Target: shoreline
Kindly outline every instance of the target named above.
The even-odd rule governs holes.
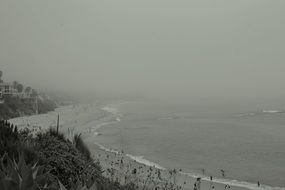
[[[170,171],[156,163],[151,162],[143,157],[134,156],[129,154],[120,154],[119,151],[108,148],[98,143],[94,142],[94,137],[100,134],[97,130],[101,127],[121,121],[121,118],[117,114],[119,113],[114,109],[112,108],[112,104],[104,106],[84,105],[80,105],[74,106],[68,106],[60,107],[54,111],[46,114],[28,116],[16,118],[8,120],[19,126],[34,127],[29,123],[37,124],[45,130],[46,129],[53,125],[57,114],[67,115],[62,118],[60,125],[60,130],[68,137],[77,132],[82,133],[87,138],[84,138],[90,149],[92,155],[104,165],[108,167],[108,160],[102,160],[102,157],[107,155],[114,160],[118,158],[118,156],[124,157],[124,161],[130,164],[134,162],[133,167],[144,168],[146,169],[150,167],[158,169],[164,174]],[[213,184],[215,188],[221,189],[225,189],[225,185],[230,185],[231,189],[238,190],[248,189],[255,190],[267,189],[274,190],[284,190],[285,187],[273,187],[265,185],[257,186],[257,184],[227,179],[221,179],[215,178],[211,181],[209,176],[205,176],[192,173],[185,173],[181,171],[178,175],[183,186],[186,179],[190,182],[185,185],[184,189],[193,189],[195,178],[202,177],[202,190],[208,190]],[[99,159],[96,152],[100,152],[103,156]],[[94,119],[94,113],[98,114],[98,117]],[[107,121],[98,121],[101,119],[107,119]],[[40,122],[45,118],[45,122]],[[72,134],[70,132],[72,128]]]
[[[224,179],[213,177],[211,181],[210,176],[203,175],[199,174],[189,173],[181,171],[179,171],[179,174],[181,178],[190,178],[189,182],[190,181],[192,182],[192,186],[186,188],[192,189],[194,185],[196,177],[197,178],[201,178],[202,184],[205,186],[209,187],[205,189],[207,189],[211,186],[211,182],[213,186],[214,184],[215,189],[218,187],[224,189],[225,185],[230,185],[231,189],[236,189],[240,190],[244,189],[255,190],[284,190],[285,188],[283,187],[274,187],[266,185],[261,184],[260,188],[256,184],[248,182],[235,180],[236,179],[230,179],[224,178]],[[116,157],[119,157],[124,156],[128,162],[134,162],[138,165],[141,165],[145,167],[150,167],[155,168],[164,172],[172,171],[169,169],[167,169],[157,163],[155,163],[147,159],[146,159],[142,156],[136,156],[129,154],[123,154],[116,150],[109,148],[107,148],[102,145],[98,143],[93,143],[93,145],[88,145],[89,147],[96,146],[97,148],[92,147],[95,151],[99,149],[109,156],[113,156],[114,157],[109,159],[114,160],[116,160]],[[102,159],[96,158],[101,161],[100,162],[101,164]]]

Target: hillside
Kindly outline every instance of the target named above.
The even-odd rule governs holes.
[[[4,103],[0,104],[0,119],[8,119],[21,116],[27,115],[31,115],[36,113],[36,109],[34,104],[29,102],[23,101],[21,98],[17,97],[6,97]],[[55,111],[53,110],[57,107],[56,106],[55,102],[49,99],[43,98],[38,100],[38,113],[40,114],[42,113],[46,113],[50,111]]]

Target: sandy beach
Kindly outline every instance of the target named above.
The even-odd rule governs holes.
[[[233,180],[229,184],[229,180],[218,179],[214,178],[211,180],[209,176],[189,176],[189,174],[184,174],[182,169],[167,169],[155,164],[132,156],[125,153],[120,153],[115,150],[108,149],[100,145],[95,143],[97,135],[102,135],[97,132],[99,128],[112,123],[119,122],[119,118],[113,118],[112,114],[109,114],[114,110],[103,109],[102,105],[95,104],[91,105],[80,105],[76,105],[61,107],[52,112],[46,114],[23,117],[12,119],[9,121],[16,125],[21,129],[27,127],[35,130],[35,134],[39,130],[45,130],[51,127],[56,127],[57,115],[60,117],[60,131],[64,133],[68,138],[72,139],[73,135],[76,134],[81,133],[93,156],[94,160],[99,161],[104,171],[104,175],[123,184],[130,181],[137,183],[141,187],[146,186],[151,187],[158,184],[162,186],[174,184],[181,189],[193,189],[196,178],[201,177],[201,190],[207,190],[212,189],[227,190],[231,189],[234,190],[253,189],[257,190],[266,189],[285,189],[283,188],[273,188],[266,186],[249,185],[245,182],[244,184]]]

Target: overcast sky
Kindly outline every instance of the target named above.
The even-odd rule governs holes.
[[[285,97],[285,0],[194,0],[70,0],[0,0],[0,70],[4,71],[3,80],[17,80],[38,88],[51,88],[69,90],[80,90],[84,92],[114,92],[141,93],[153,96],[195,97],[199,96],[228,97]]]

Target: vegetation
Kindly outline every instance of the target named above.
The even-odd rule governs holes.
[[[36,165],[27,165],[23,156],[21,155],[19,158],[18,164],[8,156],[6,154],[0,158],[0,189],[3,190],[27,190],[46,189],[50,189],[52,188],[47,188],[47,185],[45,173],[43,173],[43,168]]]
[[[76,187],[81,186],[92,187],[95,181],[100,184],[103,178],[101,174],[102,172],[99,164],[87,159],[70,141],[64,138],[64,135],[55,133],[55,130],[50,130],[46,132],[39,133],[35,136],[30,135],[30,133],[28,129],[20,131],[10,123],[2,120],[0,123],[0,132],[1,136],[0,141],[0,155],[1,159],[0,178],[0,189],[9,189],[9,187],[14,187],[11,189],[40,189],[46,187],[53,189],[59,189],[59,181],[68,189],[73,189]],[[41,175],[44,175],[45,181],[38,184],[35,172],[39,170],[37,166],[38,164],[41,169]],[[24,185],[21,183],[28,183],[28,185]],[[14,164],[16,160],[19,164]],[[26,165],[27,162],[30,165]]]
[[[28,129],[20,130],[15,126],[4,120],[0,120],[0,189],[7,190],[13,189],[22,190],[58,190],[85,190],[89,189],[94,190],[133,190],[137,189],[144,190],[158,189],[167,190],[175,190],[182,189],[185,187],[177,185],[178,170],[165,171],[163,175],[159,169],[152,167],[132,165],[132,162],[124,162],[124,154],[119,154],[111,159],[107,154],[104,163],[108,165],[103,170],[98,161],[93,160],[89,151],[80,135],[75,135],[72,142],[68,139],[62,133],[58,133],[55,129],[51,129],[34,134]]]
[[[90,160],[91,160],[91,154],[89,150],[84,143],[81,137],[81,134],[77,135],[77,133],[74,137],[73,142],[74,145],[77,149],[78,150],[80,151],[83,156],[84,154],[85,159]]]
[[[46,113],[51,111],[55,111],[54,110],[57,106],[55,102],[55,101],[52,100],[47,98],[42,98],[44,99],[39,99],[38,102],[38,112],[39,114]]]
[[[23,88],[24,88],[22,84],[17,84],[16,88],[19,93],[22,93],[23,92]]]
[[[89,180],[93,177],[86,173],[88,167],[90,167],[94,170],[96,174],[100,174],[101,171],[99,166],[86,159],[84,155],[82,155],[70,141],[65,139],[64,135],[60,134],[56,135],[56,130],[50,130],[47,132],[38,134],[34,140],[36,147],[36,151],[39,152],[39,164],[44,165],[46,170],[50,172],[51,178],[56,180],[51,183],[57,183],[57,179],[59,179],[63,185],[69,189],[72,187],[72,182],[76,181],[82,184],[90,184]]]
[[[0,83],[4,81],[2,79],[3,73],[0,69]]]
[[[35,113],[35,111],[32,105],[33,104],[28,104],[21,101],[20,98],[16,97],[7,97],[6,99],[5,97],[5,102],[2,104],[0,104],[0,118],[3,119],[7,119],[21,116],[24,112],[25,114],[26,115],[30,115],[34,113]]]
[[[6,97],[5,100],[6,101],[2,104],[0,104],[0,119],[8,119],[21,116],[24,115],[31,115],[35,113],[35,106],[33,103],[24,101],[18,97]],[[39,99],[38,102],[38,113],[46,113],[50,111],[53,111],[56,107],[56,105],[54,101],[47,99]]]
[[[73,143],[69,140],[65,138],[63,134],[59,133],[52,129],[45,132],[38,133],[36,136],[31,135],[29,129],[21,130],[19,131],[17,127],[1,119],[0,124],[0,189],[7,190],[13,189],[24,190],[51,189],[66,189],[77,190],[90,189],[105,190],[110,189],[119,190],[125,188],[117,183],[114,183],[102,175],[103,172],[98,162],[94,162],[90,155],[89,151],[84,144],[80,136],[77,134]]]

